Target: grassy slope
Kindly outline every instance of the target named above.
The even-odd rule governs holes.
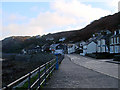
[[[55,58],[54,55],[47,53],[38,53],[40,54],[33,55],[31,59],[28,61],[23,61],[25,60],[20,61],[19,59],[19,61],[13,60],[8,60],[3,62],[2,67],[3,71],[2,72],[3,86],[4,86],[10,83],[24,75],[33,70],[39,66],[52,59],[53,58]]]

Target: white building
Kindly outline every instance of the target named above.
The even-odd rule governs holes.
[[[116,54],[120,53],[120,30],[116,30],[115,32],[114,30],[114,35],[110,37],[110,53],[113,54],[113,53]]]
[[[80,48],[79,48],[81,51],[80,55],[84,55],[83,56],[86,54],[87,50],[87,46],[86,42],[82,41],[80,43]]]
[[[60,44],[52,44],[51,46],[50,44],[50,49],[52,53],[57,54],[64,54],[64,45]]]
[[[53,41],[55,39],[52,37],[48,37],[47,36],[46,41],[50,40],[48,41]]]
[[[109,37],[111,36],[111,32],[108,30],[104,30],[106,31],[101,31],[101,34],[98,36],[100,36],[98,40],[97,38],[97,53],[109,53],[110,49],[109,48]]]
[[[22,53],[24,54],[28,54],[27,53],[25,49],[22,49]]]
[[[80,42],[80,46],[81,48],[84,44],[85,45],[86,42],[82,41]]]
[[[104,38],[100,38],[102,39],[97,40],[98,45],[97,46],[97,52],[100,53],[109,52],[108,47],[109,47],[106,43],[106,39]]]
[[[85,56],[87,53],[87,44],[84,44],[83,47],[83,53],[81,53],[79,54]]]
[[[75,44],[68,44],[67,46],[68,50],[68,54],[74,53],[76,49],[77,48]]]
[[[80,45],[82,48],[83,46],[83,53],[80,53],[80,55],[84,55],[88,54],[99,53],[109,52],[109,37],[111,33],[109,30],[102,30],[98,32],[94,34],[93,33],[93,37],[87,40],[89,41],[85,42],[81,42]]]
[[[60,38],[59,41],[65,41],[66,38],[64,37],[62,38]]]
[[[34,37],[36,37],[36,39],[42,38],[40,37],[42,36],[38,35]]]
[[[96,53],[97,49],[96,45],[97,47],[97,44],[93,41],[89,43],[88,42],[87,49],[86,53],[89,54]]]
[[[97,49],[96,46],[97,46],[96,42],[92,41],[90,42],[86,42],[83,46],[83,53],[80,53],[80,55],[86,56],[84,55],[89,54],[96,53]]]

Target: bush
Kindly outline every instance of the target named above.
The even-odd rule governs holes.
[[[120,55],[115,55],[113,59],[115,61],[120,61]]]
[[[94,53],[92,54],[86,54],[86,56],[87,56],[98,59],[110,59],[114,57],[108,53],[96,53],[98,54]]]

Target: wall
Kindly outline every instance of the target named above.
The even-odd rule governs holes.
[[[89,44],[88,43],[87,52],[88,53],[95,53],[96,51],[96,43],[92,42]]]

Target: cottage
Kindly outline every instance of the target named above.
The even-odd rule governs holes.
[[[87,40],[89,41],[86,42],[82,42],[80,43],[80,47],[83,48],[83,53],[80,53],[80,55],[92,54],[95,53],[108,53],[110,49],[109,48],[109,38],[111,34],[112,33],[108,30],[102,30],[98,32],[92,35],[94,36]]]
[[[52,44],[51,46],[50,44],[50,49],[52,53],[56,54],[56,53],[60,54],[64,54],[65,49],[65,45],[61,44]]]
[[[59,54],[64,54],[64,45],[60,44],[56,46],[55,55],[56,53]]]
[[[89,41],[84,44],[83,45],[83,53],[81,53],[79,54],[85,56],[87,54],[97,53],[95,52],[97,51],[96,48],[97,43],[93,40],[92,40],[90,41]]]
[[[39,45],[35,45],[33,44],[31,45],[26,48],[22,49],[22,53],[25,54],[31,54],[41,52],[41,47]]]
[[[83,53],[81,53],[79,54],[85,56],[87,52],[87,45],[86,42],[83,46]]]
[[[65,41],[65,39],[67,38],[63,37],[58,40],[62,42],[64,41]]]
[[[110,37],[110,53],[113,54],[120,54],[120,30],[116,30],[115,32],[114,30],[114,35]]]
[[[86,42],[82,41],[81,40],[80,45],[81,49],[83,46],[83,44],[84,46]]]
[[[104,30],[106,31],[101,31],[101,35],[100,33],[98,40],[97,38],[97,53],[109,53],[110,49],[109,48],[109,37],[111,36],[111,32],[108,30]]]
[[[49,50],[51,50],[52,53],[54,53],[56,49],[56,46],[60,45],[58,44],[51,44]]]
[[[22,49],[22,54],[27,54],[26,50],[24,49]]]
[[[89,42],[87,46],[87,50],[86,53],[89,54],[96,53],[97,49],[96,48],[97,43],[94,41],[90,41],[92,42]]]
[[[77,46],[74,44],[69,44],[67,45],[68,53],[69,54],[74,53],[76,50]]]
[[[86,42],[84,41],[80,41],[79,45],[80,55],[83,55],[83,50],[84,52],[85,54],[86,48],[86,44],[85,46]]]
[[[42,38],[40,37],[42,36],[38,35],[34,37],[37,39]]]
[[[50,45],[48,44],[46,44],[42,46],[42,51],[49,52],[50,50],[49,51]]]
[[[48,37],[47,36],[46,41],[53,41],[55,39],[52,37]]]

